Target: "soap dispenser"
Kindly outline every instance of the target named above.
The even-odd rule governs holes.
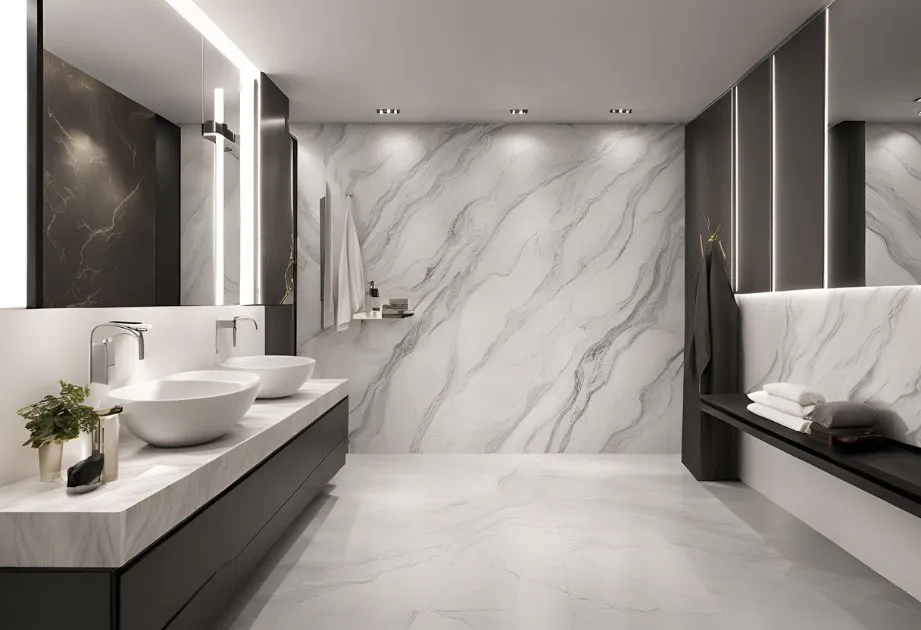
[[[375,285],[374,281],[369,282],[368,297],[368,302],[367,306],[368,310],[368,314],[375,317],[380,316],[381,312],[381,304],[379,290]]]

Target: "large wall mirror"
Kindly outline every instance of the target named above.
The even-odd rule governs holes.
[[[837,0],[829,10],[829,122],[832,159],[845,164],[844,193],[831,199],[848,205],[850,213],[865,216],[864,233],[865,284],[869,286],[921,284],[921,116],[921,38],[917,35],[921,21],[921,3],[916,0]]]
[[[211,305],[240,303],[241,154],[254,139],[241,133],[240,69],[225,58],[163,0],[43,0],[42,146],[44,183],[41,210],[40,277],[38,307]]]

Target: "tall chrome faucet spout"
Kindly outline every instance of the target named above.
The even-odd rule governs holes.
[[[92,329],[90,337],[90,383],[108,384],[108,368],[114,365],[114,361],[110,361],[108,347],[109,339],[103,342],[101,350],[97,351],[94,341],[96,331],[102,328],[113,328],[120,331],[114,336],[125,335],[133,337],[138,342],[138,360],[145,360],[145,343],[144,332],[150,331],[150,326],[139,322],[111,321],[96,326]],[[101,353],[101,357],[96,355]]]

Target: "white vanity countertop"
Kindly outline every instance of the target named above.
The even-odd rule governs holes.
[[[113,568],[122,566],[223,491],[346,397],[349,389],[347,380],[310,380],[295,395],[284,399],[257,401],[234,431],[209,444],[177,449],[158,449],[133,438],[121,441],[119,479],[85,495],[66,495],[63,483],[42,483],[35,478],[0,487],[0,567]]]

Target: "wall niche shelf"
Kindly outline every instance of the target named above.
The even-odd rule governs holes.
[[[391,316],[375,315],[370,315],[365,312],[357,313],[353,315],[353,320],[368,321],[395,321],[405,319],[411,317],[415,314],[413,311],[409,311],[400,314]]]

